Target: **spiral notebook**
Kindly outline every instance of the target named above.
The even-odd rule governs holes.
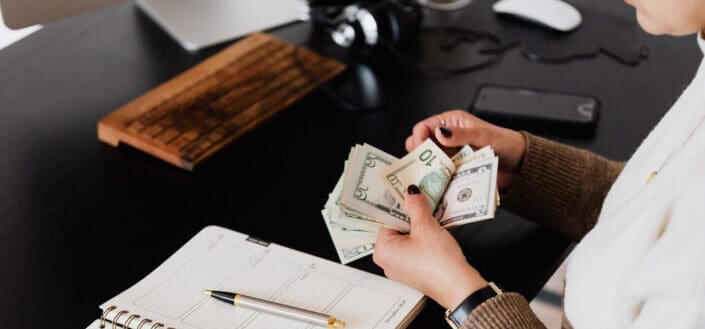
[[[136,284],[100,306],[102,313],[99,318],[89,325],[88,329],[110,328],[151,329],[246,329],[282,328],[293,329],[317,328],[310,324],[242,308],[237,308],[204,295],[203,289],[231,291],[332,315],[346,322],[349,329],[368,329],[405,328],[423,307],[425,298],[422,294],[408,287],[385,278],[355,269],[216,226],[208,226],[201,231],[155,270]]]

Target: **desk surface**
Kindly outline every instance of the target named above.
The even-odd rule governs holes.
[[[637,67],[625,67],[604,56],[558,66],[529,62],[515,51],[509,53],[499,65],[471,74],[455,76],[429,76],[414,71],[400,91],[401,95],[381,111],[363,114],[343,111],[321,94],[314,93],[289,109],[283,115],[240,139],[229,149],[191,174],[128,148],[115,149],[97,142],[96,121],[116,108],[216,52],[218,48],[188,54],[130,3],[46,26],[43,30],[0,52],[0,234],[0,319],[9,328],[82,328],[98,315],[97,305],[141,279],[204,226],[216,224],[336,261],[334,250],[320,216],[320,209],[339,175],[351,144],[367,142],[398,155],[403,154],[403,142],[415,121],[450,108],[466,108],[478,85],[485,83],[502,83],[593,94],[603,102],[602,116],[594,138],[562,140],[616,159],[626,159],[690,80],[701,56],[693,39],[638,36],[651,50],[651,59]],[[495,220],[454,230],[470,260],[486,277],[531,298],[563,256],[567,242],[549,231],[502,211]],[[431,304],[412,325],[413,329],[444,326],[439,306]],[[274,34],[296,43],[303,43],[310,34],[306,23],[277,30]],[[634,14],[616,1],[603,5],[624,18]],[[369,257],[351,265],[380,274]],[[470,7],[455,24],[475,16]]]

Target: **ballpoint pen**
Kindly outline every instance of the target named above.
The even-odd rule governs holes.
[[[247,296],[240,294],[229,292],[205,290],[204,293],[216,299],[233,305],[237,307],[243,307],[253,310],[280,316],[292,319],[306,322],[329,328],[345,328],[345,322],[341,321],[330,315],[302,309],[295,307]]]

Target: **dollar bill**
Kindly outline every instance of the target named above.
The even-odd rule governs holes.
[[[341,206],[340,202],[342,195],[345,172],[344,172],[339,179],[334,189],[329,196],[328,200],[324,206],[324,209],[328,209],[339,212],[340,216],[332,217],[335,219],[334,224],[338,224],[348,230],[376,232],[381,224],[373,219],[370,218],[364,214]]]
[[[496,208],[496,180],[498,160],[495,156],[478,161],[467,162],[458,168],[451,181],[441,203],[434,214],[441,226],[448,228],[466,224],[494,217]]]
[[[495,157],[495,153],[490,146],[486,146],[474,152],[470,147],[466,145],[454,156],[453,155],[452,159],[457,168],[464,163],[471,162],[479,161],[485,159]],[[500,196],[499,191],[496,187],[495,192],[495,205],[497,208],[500,204]]]
[[[346,264],[363,257],[371,254],[374,249],[374,242],[376,237],[376,233],[368,236],[353,235],[338,228],[334,224],[336,214],[329,209],[323,209],[322,212],[323,218],[332,240],[335,246],[336,252],[342,264]]]
[[[390,228],[402,231],[408,231],[410,226],[408,217],[403,211],[401,205],[379,181],[379,172],[392,163],[396,162],[397,158],[366,144],[354,148],[351,152],[351,156],[345,169],[345,176],[340,204],[343,207],[364,215],[372,220]]]
[[[473,149],[468,145],[465,145],[451,158],[451,160],[457,168],[458,167],[462,164],[467,161],[467,160],[471,155],[475,153]]]
[[[459,162],[459,165],[465,163],[478,161],[490,158],[495,157],[495,154],[492,148],[488,146],[482,148],[465,156],[457,158],[463,160]]]
[[[405,189],[412,184],[417,185],[427,199],[430,209],[434,210],[441,199],[455,169],[453,162],[431,139],[427,139],[426,141],[400,160],[380,171],[379,175],[385,185],[400,204],[404,202]]]
[[[345,264],[366,256],[371,255],[374,251],[374,244],[366,244],[364,245],[360,245],[352,247],[348,247],[342,248],[339,252],[339,257],[346,260],[341,263]]]
[[[496,182],[498,160],[489,146],[475,151],[469,146],[462,147],[459,152],[450,158],[430,140],[428,140],[400,160],[368,144],[353,145],[344,164],[343,173],[330,193],[321,213],[341,263],[346,264],[373,253],[375,240],[381,225],[403,232],[409,231],[409,220],[401,206],[404,199],[404,189],[411,184],[417,184],[429,201],[429,206],[435,209],[434,215],[444,227],[452,227],[494,217],[498,201]]]

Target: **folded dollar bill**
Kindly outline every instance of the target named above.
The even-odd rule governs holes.
[[[397,201],[402,204],[404,203],[404,195],[406,188],[410,185],[417,185],[426,197],[430,208],[434,210],[443,197],[446,188],[451,180],[451,175],[455,172],[456,167],[451,159],[431,139],[427,139],[426,141],[417,147],[410,153],[394,163],[379,171],[379,175],[384,185],[392,194]]]
[[[371,254],[379,227],[383,226],[407,233],[410,227],[410,220],[403,209],[404,191],[411,184],[417,185],[425,196],[435,217],[443,227],[448,228],[493,218],[499,202],[499,195],[496,188],[498,161],[492,149],[488,146],[474,152],[470,146],[464,146],[457,154],[450,158],[430,138],[409,154],[399,159],[367,144],[353,146],[344,165],[344,170],[322,210],[322,215],[341,262],[345,264]]]

